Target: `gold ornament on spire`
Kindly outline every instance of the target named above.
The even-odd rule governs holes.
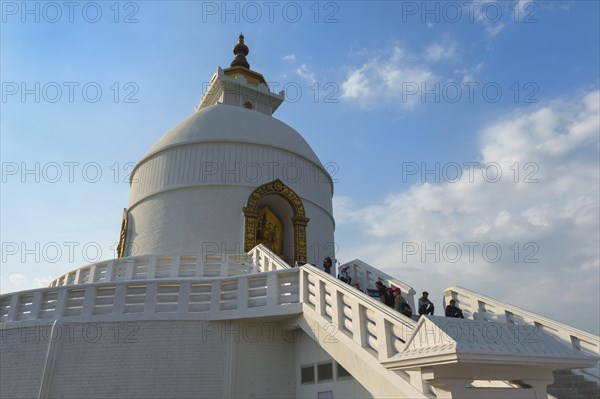
[[[242,75],[248,84],[256,87],[263,83],[268,89],[268,85],[264,77],[259,73],[251,70],[249,64],[246,59],[246,57],[249,53],[249,49],[244,43],[244,35],[240,33],[237,45],[232,49],[235,56],[234,60],[231,62],[230,67],[223,70],[224,74],[235,79]]]
[[[233,52],[235,56],[234,60],[233,60],[229,66],[234,67],[238,66],[243,67],[250,69],[250,66],[245,57],[249,54],[249,49],[244,43],[244,36],[240,33],[238,38],[238,42],[233,49]]]

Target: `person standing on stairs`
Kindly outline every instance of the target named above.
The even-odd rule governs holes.
[[[331,257],[325,257],[323,261],[323,268],[325,272],[331,275],[332,260]]]

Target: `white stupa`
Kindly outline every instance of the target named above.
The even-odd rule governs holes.
[[[194,113],[163,135],[133,169],[129,206],[124,210],[118,258],[79,267],[54,279],[48,287],[0,296],[0,393],[1,398],[235,398],[598,398],[598,371],[599,337],[460,287],[450,287],[444,293],[445,300],[455,299],[466,319],[432,316],[408,317],[318,268],[323,257],[335,258],[332,180],[314,152],[298,132],[272,116],[284,99],[282,93],[271,93],[262,75],[250,69],[246,57],[249,51],[241,34],[229,69],[218,68]],[[353,282],[372,289],[377,281],[401,290],[401,294],[415,310],[414,288],[357,259],[345,264]]]
[[[131,194],[126,223],[126,238],[122,246],[124,255],[193,252],[199,251],[240,253],[249,251],[258,241],[266,244],[293,266],[295,261],[315,263],[325,256],[334,256],[331,251],[335,226],[332,211],[333,186],[330,177],[314,152],[298,132],[271,116],[284,99],[282,93],[271,93],[262,75],[251,70],[246,60],[248,49],[241,34],[234,50],[236,57],[228,69],[218,69],[196,111],[163,136],[137,164],[132,174]]]

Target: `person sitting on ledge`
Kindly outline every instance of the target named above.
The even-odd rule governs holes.
[[[427,291],[425,291],[421,294],[423,295],[419,300],[418,302],[419,306],[418,311],[419,315],[428,314],[433,315],[434,313],[434,304],[428,299],[428,295],[429,295]]]
[[[456,301],[453,299],[451,299],[448,306],[446,307],[445,312],[445,316],[447,317],[460,318],[464,318],[462,310],[456,306]]]
[[[338,274],[338,279],[348,284],[351,284],[351,278],[348,273],[348,266],[345,266],[341,268],[339,273]]]

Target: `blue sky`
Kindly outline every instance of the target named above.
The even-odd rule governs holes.
[[[71,10],[61,2],[19,2],[3,1],[1,31],[2,293],[41,286],[54,276],[93,260],[113,257],[122,214],[128,200],[127,173],[159,137],[192,112],[217,66],[228,67],[239,32],[245,33],[251,68],[263,74],[274,90],[286,89],[287,100],[274,115],[299,131],[334,175],[337,257],[343,262],[359,257],[421,290],[427,289],[439,304],[442,290],[455,283],[598,334],[600,293],[598,168],[599,4],[593,1],[513,2],[243,2],[142,1],[138,2],[76,2]]]

